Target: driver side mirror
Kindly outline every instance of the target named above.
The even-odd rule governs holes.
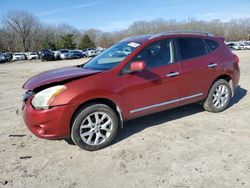
[[[143,71],[146,67],[146,65],[144,61],[135,61],[131,63],[130,67],[130,71],[131,73],[135,72],[139,72]]]

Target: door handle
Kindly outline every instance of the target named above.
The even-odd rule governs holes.
[[[172,77],[180,75],[179,74],[179,72],[173,72],[169,73],[166,75],[168,77]]]
[[[210,63],[212,64],[208,64],[209,69],[210,68],[218,66],[218,64],[216,63]]]

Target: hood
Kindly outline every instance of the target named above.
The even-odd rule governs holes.
[[[74,66],[76,67],[67,67],[55,69],[48,71],[44,72],[33,77],[28,80],[23,86],[24,89],[27,90],[32,90],[38,87],[49,84],[67,80],[74,78],[83,77],[89,75],[95,74],[101,72],[100,70],[96,70],[86,69],[78,67]]]

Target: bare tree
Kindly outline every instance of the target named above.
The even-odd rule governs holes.
[[[7,28],[6,29],[14,33],[20,38],[22,45],[22,50],[27,51],[30,49],[33,38],[36,33],[38,26],[39,28],[40,23],[37,19],[36,17],[35,17],[31,14],[25,11],[10,11],[2,20],[3,25]]]
[[[96,47],[97,45],[98,47],[98,42],[100,38],[103,33],[101,30],[95,29],[90,29],[84,32],[84,33],[88,35],[92,42],[93,41]]]
[[[115,43],[116,42],[113,37],[112,33],[110,33],[106,32],[102,34],[100,38],[100,46],[105,48],[109,47]]]
[[[53,49],[57,49],[61,47],[60,44],[61,36],[69,35],[73,34],[73,43],[78,45],[83,35],[86,33],[95,44],[95,46],[102,47],[108,47],[114,43],[119,41],[124,38],[135,35],[144,34],[155,33],[179,30],[193,30],[209,32],[216,35],[223,35],[228,41],[247,40],[250,36],[250,18],[234,19],[227,22],[223,22],[219,20],[205,21],[189,18],[183,21],[177,21],[173,19],[167,19],[167,20],[160,18],[149,21],[139,20],[133,23],[126,29],[120,31],[110,32],[106,32],[96,29],[89,29],[84,32],[81,32],[75,28],[67,24],[49,25],[41,22],[34,16],[28,12],[24,11],[10,11],[7,15],[3,17],[0,27],[0,51],[18,51],[22,50],[27,51],[38,51],[47,46],[53,46]]]
[[[18,43],[18,41],[14,32],[13,34],[13,31],[10,31],[5,28],[4,29],[3,27],[2,32],[0,39],[1,38],[0,40],[3,45],[2,44],[2,48],[3,50],[1,51],[15,51],[21,46]]]

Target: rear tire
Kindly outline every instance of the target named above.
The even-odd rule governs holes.
[[[93,151],[101,149],[109,145],[114,139],[116,135],[118,130],[119,124],[118,118],[116,114],[109,106],[102,104],[93,104],[82,108],[78,111],[74,117],[71,132],[71,137],[74,143],[82,149],[89,151]]]
[[[206,111],[212,112],[216,113],[224,111],[228,106],[231,98],[232,96],[232,92],[231,88],[229,84],[226,80],[222,79],[219,79],[214,83],[210,89],[207,99],[204,101],[203,106]]]

